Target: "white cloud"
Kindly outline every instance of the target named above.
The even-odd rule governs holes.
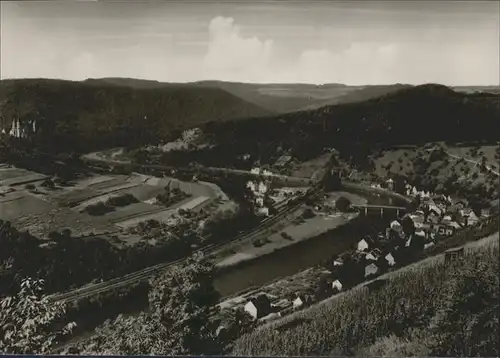
[[[216,17],[212,19],[209,25],[209,40],[207,53],[205,54],[203,64],[207,75],[219,79],[224,79],[229,80],[238,74],[239,80],[255,81],[257,79],[264,79],[268,73],[271,65],[273,46],[273,40],[261,40],[256,37],[245,38],[241,35],[239,26],[235,25],[233,18]]]
[[[305,38],[315,39],[314,33],[299,37],[300,27],[286,25],[286,35],[273,30],[273,26],[259,30],[267,35],[254,36],[249,28],[241,28],[232,17],[213,17],[206,27],[195,31],[149,28],[130,33],[124,32],[125,44],[120,41],[121,33],[80,33],[66,32],[48,26],[41,32],[34,24],[24,23],[20,26],[6,22],[2,32],[0,69],[2,78],[17,77],[47,77],[79,80],[90,77],[133,77],[175,82],[194,81],[208,79],[247,82],[289,82],[324,83],[333,82],[351,84],[419,83],[434,82],[452,85],[465,84],[497,84],[499,80],[499,53],[498,31],[485,32],[455,33],[451,31],[430,30],[419,38],[412,35],[425,33],[417,29],[408,37],[382,36],[390,30],[380,29],[375,37],[360,28],[354,35],[350,30],[329,28],[328,32],[320,32],[321,41],[305,42]]]
[[[373,41],[353,41],[347,47],[332,43],[320,48],[303,48],[298,58],[290,59],[285,63],[279,57],[278,49],[273,40],[254,37],[243,37],[233,18],[216,17],[210,22],[208,50],[204,58],[201,75],[205,78],[247,82],[305,82],[318,84],[332,82],[360,85],[365,84],[410,83],[416,84],[432,82],[448,84],[474,84],[478,83],[493,84],[498,83],[498,42],[494,43],[489,39],[466,41],[442,35],[439,28],[424,39],[396,39]]]

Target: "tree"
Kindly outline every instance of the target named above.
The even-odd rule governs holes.
[[[403,231],[406,235],[414,235],[414,234],[416,230],[414,222],[409,216],[405,216],[402,221],[402,225]]]
[[[171,269],[163,275],[152,280],[153,288],[149,295],[149,304],[150,312],[142,314],[138,317],[119,317],[115,322],[106,324],[87,342],[80,348],[81,352],[96,354],[126,354],[182,355],[190,355],[213,354],[220,352],[221,348],[216,336],[217,323],[212,319],[214,307],[218,300],[218,295],[213,286],[213,264],[204,262],[202,256],[197,255],[190,259],[185,265]]]
[[[234,341],[243,335],[253,330],[256,326],[256,321],[241,307],[237,309],[226,309],[221,312],[220,327],[224,328],[222,332],[217,337],[223,353],[230,353],[233,347]]]
[[[48,178],[41,183],[41,186],[50,189],[54,189],[55,187],[54,181],[52,179]]]
[[[42,354],[47,353],[59,339],[71,333],[76,324],[74,322],[63,324],[66,311],[66,307],[63,303],[50,302],[48,296],[43,295],[43,280],[35,280],[28,278],[22,281],[20,290],[16,295],[3,298],[0,302],[0,352],[10,354]]]
[[[348,212],[351,206],[351,201],[347,198],[343,196],[341,196],[335,201],[335,205],[336,209],[342,212]]]

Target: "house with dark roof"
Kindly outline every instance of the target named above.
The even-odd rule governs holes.
[[[245,304],[244,309],[247,312],[255,319],[258,319],[267,315],[272,312],[271,303],[266,294],[261,294],[252,298]]]

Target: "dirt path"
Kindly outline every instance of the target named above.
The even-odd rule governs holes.
[[[464,159],[465,161],[476,165],[479,166],[480,164],[479,162],[465,157],[458,156],[449,152],[446,152],[448,155],[449,156],[456,159]],[[491,172],[498,176],[500,176],[500,173],[494,170],[493,170],[491,166],[485,165],[486,169]]]

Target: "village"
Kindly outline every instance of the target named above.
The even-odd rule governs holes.
[[[317,267],[311,268],[290,277],[280,279],[265,286],[227,299],[218,305],[223,310],[244,310],[258,325],[275,320],[362,283],[372,280],[389,271],[409,264],[419,259],[423,253],[464,229],[478,226],[482,220],[498,214],[486,208],[477,213],[470,208],[468,200],[422,191],[406,183],[406,195],[413,198],[419,204],[415,209],[390,222],[385,231],[360,238],[352,249],[337,256]],[[375,187],[393,190],[393,180],[389,178],[384,184],[372,184]],[[497,201],[491,203],[493,208],[498,208]],[[335,210],[330,206],[324,206],[324,210]],[[224,332],[225,326],[220,326],[218,332]]]

